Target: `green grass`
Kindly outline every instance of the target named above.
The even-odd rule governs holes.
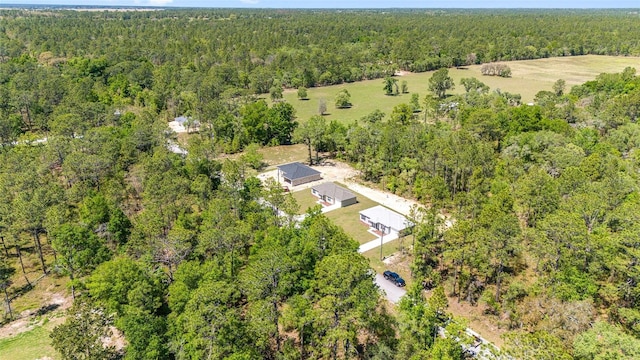
[[[300,144],[294,145],[286,145],[271,147],[263,147],[257,151],[263,155],[263,160],[267,165],[269,167],[281,164],[293,162],[300,162],[304,163],[308,162],[308,150],[306,145]]]
[[[317,202],[318,198],[312,195],[310,189],[303,189],[303,190],[292,192],[292,195],[296,200],[300,207],[298,214],[302,214],[306,213],[309,208],[319,205]]]
[[[367,231],[368,227],[359,220],[359,212],[365,209],[375,206],[379,204],[362,195],[354,192],[359,203],[331,211],[325,214],[333,223],[339,226],[349,235],[361,244],[374,240],[376,237]]]
[[[567,91],[572,86],[594,79],[597,75],[604,72],[613,73],[620,72],[626,67],[631,66],[640,70],[640,58],[589,55],[584,56],[505,62],[512,70],[512,78],[482,76],[480,72],[481,65],[470,66],[466,69],[449,69],[450,76],[455,80],[456,88],[449,93],[463,93],[464,89],[460,84],[460,78],[475,77],[490,86],[491,90],[500,89],[507,92],[520,94],[524,103],[532,102],[536,93],[542,90],[551,90],[555,81],[562,78],[567,82]],[[319,100],[324,99],[327,104],[327,120],[336,120],[347,124],[378,109],[389,115],[396,104],[410,102],[411,93],[419,93],[421,101],[428,93],[428,81],[433,72],[413,73],[398,77],[399,82],[406,80],[410,93],[393,96],[384,95],[382,78],[346,84],[308,89],[309,100],[298,100],[296,90],[286,90],[283,97],[295,107],[299,121],[305,121],[318,113]],[[343,89],[347,89],[351,95],[352,108],[339,110],[334,107],[336,94]]]
[[[0,339],[0,359],[7,360],[32,360],[42,358],[46,356],[52,359],[58,359],[60,358],[51,345],[49,335],[54,326],[50,322],[42,326],[38,326],[31,330],[19,334],[10,338]]]
[[[394,261],[394,264],[388,265],[383,262],[380,258],[380,247],[376,248],[363,253],[363,256],[369,259],[370,265],[376,272],[381,274],[388,269],[398,273],[407,282],[407,286],[411,284],[412,280],[408,264],[412,263],[411,262],[407,255],[401,255],[401,244],[406,250],[411,244],[412,239],[411,235],[406,237],[394,240],[383,245],[382,250],[382,254],[385,259],[393,255],[399,255],[399,261]]]

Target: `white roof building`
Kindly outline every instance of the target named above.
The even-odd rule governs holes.
[[[379,205],[374,207],[360,211],[360,220],[376,230],[389,234],[392,231],[399,233],[404,230],[413,226],[414,224],[409,221],[406,217],[382,206]]]

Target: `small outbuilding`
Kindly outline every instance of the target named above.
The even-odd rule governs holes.
[[[389,234],[393,232],[401,235],[414,225],[405,216],[379,205],[377,206],[360,211],[360,220],[372,228],[384,234]]]
[[[285,182],[290,184],[294,186],[314,181],[321,180],[321,173],[318,171],[310,167],[298,162],[297,162],[287,164],[278,166],[278,178],[279,180],[281,175]]]
[[[320,184],[312,187],[311,190],[312,194],[318,198],[321,202],[327,206],[334,205],[339,205],[340,207],[344,207],[350,205],[356,204],[357,200],[356,195],[351,192],[350,191],[331,182]]]

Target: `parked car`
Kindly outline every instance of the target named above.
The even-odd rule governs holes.
[[[383,275],[385,279],[390,281],[399,287],[404,287],[406,284],[404,280],[401,276],[396,273],[389,270],[385,270],[387,271],[384,271]]]

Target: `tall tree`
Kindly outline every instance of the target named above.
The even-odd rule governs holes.
[[[343,89],[336,95],[335,100],[335,104],[336,108],[348,108],[352,106],[351,102],[351,96],[347,89]]]
[[[69,276],[72,296],[75,300],[75,288],[78,277],[84,275],[95,266],[108,259],[109,252],[100,239],[92,232],[85,227],[73,224],[63,224],[55,231],[52,245],[59,255],[58,262],[64,273]]]
[[[281,337],[279,325],[281,314],[281,305],[290,286],[291,279],[289,275],[291,268],[290,260],[282,249],[275,247],[267,247],[262,249],[257,253],[243,273],[243,286],[252,304],[250,311],[250,321],[259,337],[255,344],[270,347],[269,341],[275,341],[275,353],[281,352]]]
[[[51,333],[52,345],[62,356],[66,360],[115,359],[117,354],[114,348],[105,346],[104,339],[112,336],[112,332],[109,327],[112,323],[112,319],[106,314],[104,309],[95,307],[89,303],[83,301],[75,303],[69,311],[66,321],[62,324],[55,327]]]
[[[3,257],[0,261],[0,287],[3,291],[5,300],[6,312],[9,316],[9,320],[13,320],[13,313],[11,307],[11,300],[8,294],[8,289],[11,285],[11,277],[15,272],[15,268],[9,265],[6,257]]]
[[[445,97],[446,91],[454,88],[454,83],[453,79],[449,76],[448,69],[443,68],[438,70],[434,72],[429,80],[429,90],[433,92],[437,97],[441,99]]]
[[[392,77],[388,76],[384,79],[383,85],[384,84],[383,90],[385,91],[385,95],[393,95],[394,93],[394,87],[398,87],[396,86],[398,80]]]

